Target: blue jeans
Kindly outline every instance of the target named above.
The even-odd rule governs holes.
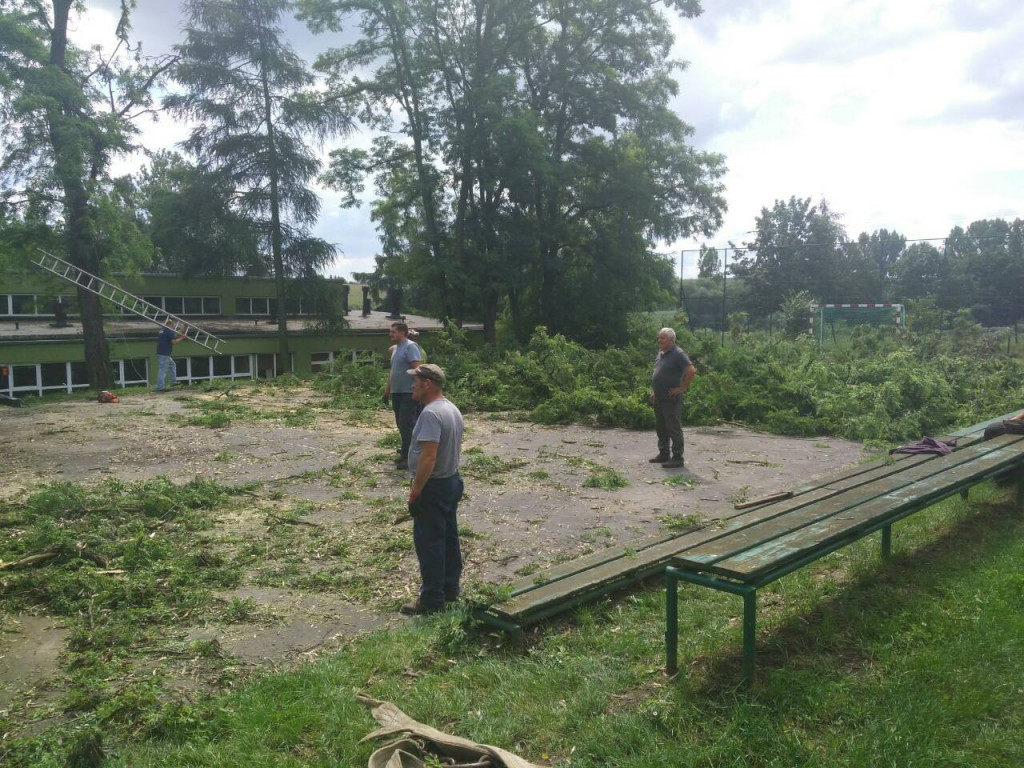
[[[459,596],[462,561],[457,520],[457,506],[463,494],[464,485],[461,476],[457,474],[449,478],[429,480],[416,501],[413,518],[413,536],[421,574],[420,604],[427,608],[442,608],[446,602],[454,601]]]
[[[170,373],[168,386],[174,386],[176,383],[176,364],[171,356],[163,355],[158,355],[158,364],[157,391],[165,389],[165,381],[168,372]]]
[[[391,393],[391,401],[396,423],[401,437],[400,459],[408,460],[412,434],[417,418],[417,404],[412,399],[411,393]]]

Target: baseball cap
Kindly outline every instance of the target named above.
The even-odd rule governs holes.
[[[406,371],[409,375],[421,377],[435,382],[439,384],[444,385],[446,378],[444,371],[437,365],[427,363]]]

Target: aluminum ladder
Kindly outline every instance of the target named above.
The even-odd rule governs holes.
[[[224,341],[181,318],[169,313],[158,307],[42,249],[38,249],[42,255],[35,259],[34,263],[41,268],[59,277],[107,300],[126,310],[162,326],[171,321],[176,332],[218,354],[218,348]]]

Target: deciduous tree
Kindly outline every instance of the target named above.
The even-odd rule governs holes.
[[[150,110],[150,89],[171,62],[167,59],[144,60],[140,48],[129,45],[129,10],[135,3],[122,1],[120,18],[111,33],[111,50],[82,50],[71,41],[74,16],[83,11],[86,4],[72,0],[9,0],[0,4],[0,115],[4,124],[4,154],[0,170],[4,203],[18,220],[42,223],[61,234],[68,261],[97,276],[103,271],[114,233],[108,230],[105,242],[101,198],[110,192],[109,165],[114,156],[131,150],[135,119]],[[78,296],[85,346],[85,360],[91,386],[99,388],[111,387],[112,381],[99,297],[79,287]]]

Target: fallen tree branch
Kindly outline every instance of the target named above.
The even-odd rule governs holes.
[[[0,570],[6,570],[32,566],[56,558],[60,553],[51,551],[49,552],[38,553],[7,563],[0,563]]]
[[[109,558],[101,554],[82,547],[69,548],[65,547],[56,547],[45,551],[26,556],[18,560],[7,563],[0,563],[0,570],[9,570],[27,567],[47,562],[62,556],[68,556],[77,557],[88,560],[101,568],[106,568],[109,563]]]

